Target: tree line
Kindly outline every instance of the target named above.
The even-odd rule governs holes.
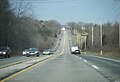
[[[59,34],[59,30],[61,26],[56,20],[51,20],[47,21],[41,20],[36,19],[32,14],[33,13],[27,12],[31,10],[31,5],[27,3],[24,3],[24,0],[23,0],[16,5],[15,4],[17,3],[10,3],[9,0],[0,0],[0,46],[9,46],[11,49],[20,51],[26,49],[24,48],[36,47],[40,49],[41,51],[46,48],[48,48],[53,45],[53,43],[56,39]]]
[[[83,31],[88,33],[87,39],[87,43],[86,47],[87,45],[87,50],[88,50],[92,51],[90,50],[99,51],[101,50],[100,33],[101,35],[100,30],[100,26],[101,25],[92,23],[76,22],[70,22],[69,21],[68,26],[72,28],[72,32],[73,34],[73,29],[77,29],[77,31],[81,33],[82,31],[83,33]],[[117,22],[111,23],[113,22],[107,22],[103,24],[102,27],[102,50],[105,51],[109,51],[113,50],[117,48],[119,49],[119,23]],[[93,48],[92,45],[92,26],[93,28]],[[84,48],[84,43],[83,45],[83,50]],[[84,30],[82,29],[84,26]],[[75,34],[74,36],[76,36]]]

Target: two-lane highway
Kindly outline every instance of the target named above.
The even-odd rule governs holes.
[[[62,37],[63,41],[61,41],[61,47],[62,53],[61,53],[57,55],[57,54],[52,58],[46,61],[39,63],[35,66],[34,67],[29,69],[30,70],[25,70],[24,72],[20,72],[9,77],[1,81],[8,82],[111,82],[94,69],[88,65],[82,60],[81,61],[80,57],[73,55],[70,54],[69,38],[68,33],[69,32],[65,31]]]

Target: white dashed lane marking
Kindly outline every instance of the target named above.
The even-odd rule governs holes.
[[[82,60],[85,62],[87,62],[87,60]]]
[[[96,66],[94,66],[96,65],[91,65],[92,67],[98,70],[100,68]],[[87,60],[84,59],[83,61],[87,63],[88,63]],[[81,56],[80,59],[82,59]]]
[[[99,69],[97,66],[93,65],[92,66],[93,68],[98,69]]]

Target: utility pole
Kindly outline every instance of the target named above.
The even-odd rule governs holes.
[[[85,52],[86,50],[86,45],[87,41],[86,40],[87,37],[86,32],[84,38],[85,36]],[[84,30],[85,32],[85,29]]]
[[[80,44],[82,50],[82,45],[83,47],[82,42],[82,40],[83,38],[81,34],[81,38],[80,41],[81,43]]]
[[[94,29],[92,25],[92,27],[92,52],[93,50],[93,31]]]
[[[100,45],[101,43],[100,47],[101,47],[100,55],[102,55],[102,18],[101,20],[100,31]]]
[[[120,46],[120,20],[119,22],[119,48]]]
[[[119,37],[118,36],[119,42],[119,48],[120,46],[120,12],[118,14],[118,18],[119,28],[118,32],[119,31],[118,35]],[[119,0],[117,0],[115,1],[119,3]],[[118,10],[120,11],[120,9]]]
[[[79,47],[81,50],[81,34],[79,32]]]
[[[86,46],[87,42],[86,40],[87,36],[85,36],[85,37],[85,51],[87,48]]]
[[[80,33],[76,32],[77,42],[78,47],[79,45],[79,34]]]
[[[119,48],[120,46],[120,11],[118,16],[119,26],[119,36],[118,34],[119,38]]]
[[[80,38],[81,36],[79,32],[78,34],[78,38],[79,36],[78,41],[78,45],[80,49]]]

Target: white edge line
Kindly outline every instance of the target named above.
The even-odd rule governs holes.
[[[113,59],[105,57],[96,56],[90,55],[90,56],[103,59],[110,60],[115,62],[119,62],[120,64],[120,60]]]

